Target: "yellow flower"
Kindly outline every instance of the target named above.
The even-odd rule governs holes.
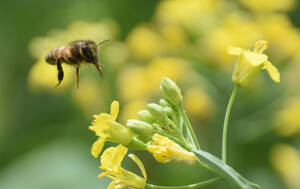
[[[300,49],[300,37],[299,33],[298,28],[294,26],[291,20],[288,15],[282,14],[272,14],[268,15],[265,15],[258,17],[257,23],[261,28],[264,38],[269,42],[272,47],[270,50],[273,56],[271,56],[277,59],[279,63],[281,60],[285,60],[291,56],[298,56]]]
[[[148,92],[147,79],[145,69],[144,67],[138,66],[127,65],[126,69],[121,70],[120,74],[118,76],[118,80],[117,78],[119,92],[122,98],[123,99],[128,101],[138,99],[142,99],[146,97]]]
[[[125,104],[122,109],[122,116],[120,118],[121,121],[127,121],[129,119],[136,119],[138,118],[137,113],[140,110],[145,108],[147,103],[145,100],[141,100],[137,99],[136,100],[132,100]]]
[[[53,66],[45,63],[44,58],[43,58],[33,65],[29,72],[28,77],[28,86],[31,91],[35,93],[38,93],[46,91],[50,91],[54,93],[65,91],[69,88],[73,80],[74,71],[71,66],[63,64],[62,66],[64,71],[65,75],[63,82],[63,85],[60,86],[56,88],[55,86],[57,83],[57,70],[56,66]]]
[[[187,163],[192,164],[197,160],[196,156],[191,152],[189,152],[184,149],[179,145],[173,141],[166,137],[162,136],[158,134],[156,134],[152,137],[153,143],[153,144],[147,146],[147,150],[152,153],[155,159],[159,162],[166,163],[172,160],[181,161],[183,161]]]
[[[180,27],[177,25],[172,24],[168,24],[166,25],[161,27],[160,30],[161,35],[166,43],[167,49],[176,52],[174,53],[178,52],[178,50],[184,47],[186,42],[187,42],[186,36],[182,27]]]
[[[240,0],[242,4],[246,6],[248,8],[254,11],[263,12],[265,13],[267,11],[287,11],[291,10],[294,6],[296,2],[295,0]]]
[[[113,101],[111,105],[111,113],[109,114],[105,113],[101,113],[98,115],[94,115],[95,119],[92,123],[92,126],[89,127],[89,129],[95,132],[97,136],[99,136],[98,140],[94,142],[92,146],[91,153],[95,158],[98,157],[101,152],[105,142],[108,141],[119,143],[125,145],[129,144],[131,141],[134,134],[127,128],[121,124],[116,122],[116,119],[118,115],[119,111],[119,104],[117,101]]]
[[[164,56],[166,57],[158,57],[152,60],[146,68],[147,76],[147,82],[146,84],[148,88],[149,92],[158,92],[159,90],[158,86],[159,86],[163,77],[167,77],[171,79],[176,82],[177,82],[183,79],[186,73],[188,72],[187,63],[184,59],[174,57],[170,57]]]
[[[214,104],[212,100],[205,90],[200,88],[195,87],[188,89],[185,93],[184,107],[185,107],[187,111],[191,116],[195,118],[199,117],[203,119],[207,119],[211,117],[214,112]]]
[[[223,4],[222,0],[200,0],[202,1],[196,0],[164,0],[159,3],[156,11],[155,16],[159,23],[168,24],[178,24],[182,25],[189,30],[198,32],[197,31],[205,29],[209,27],[215,23],[215,19],[218,11],[223,9],[222,3]]]
[[[118,77],[118,84],[119,90],[121,95],[124,100],[128,100],[144,99],[154,95],[160,91],[158,87],[163,77],[168,77],[175,81],[175,82],[179,81],[183,79],[188,70],[187,65],[185,60],[179,58],[171,57],[157,57],[150,62],[148,66],[137,66],[129,65],[124,69],[123,69],[121,73]]]
[[[281,135],[282,136],[292,136],[297,134],[300,133],[300,98],[298,97],[299,98],[290,99],[286,105],[277,113],[276,113],[274,117],[275,119],[274,121],[277,127],[276,128],[277,133]]]
[[[106,171],[102,173],[97,177],[100,178],[104,176],[105,176],[113,180],[108,187],[108,189],[120,189],[124,188],[135,189],[143,189],[145,186],[147,178],[146,172],[144,167],[142,163],[137,157],[132,154],[128,156],[137,164],[141,171],[144,177],[144,178],[141,177],[131,172],[126,170],[121,167],[121,164],[128,150],[127,148],[121,145],[116,146],[118,147],[111,147],[105,150],[102,156],[101,157],[101,164],[100,169]]]
[[[279,144],[272,148],[272,150],[270,156],[271,163],[272,165],[279,174],[284,180],[288,186],[287,188],[296,189],[296,188],[300,188],[300,182],[299,178],[300,172],[300,151],[287,144]]]
[[[129,35],[126,40],[126,42],[134,57],[138,59],[143,60],[151,58],[161,54],[162,51],[164,47],[162,47],[161,42],[161,38],[158,33],[154,31],[149,27],[145,25],[141,25],[133,29]]]
[[[280,76],[279,72],[276,67],[272,65],[272,63],[268,61],[268,56],[262,53],[264,52],[264,51],[267,47],[267,42],[262,40],[259,40],[255,45],[255,47],[253,51],[247,50],[237,47],[229,47],[228,49],[228,53],[232,55],[238,56],[239,58],[236,63],[236,65],[233,73],[232,80],[234,83],[239,84],[243,86],[247,85],[262,69],[266,69],[269,75],[272,79],[273,81],[278,82],[280,81]]]
[[[217,26],[206,32],[204,37],[201,37],[198,43],[200,47],[200,52],[202,52],[202,56],[207,56],[215,60],[217,64],[223,68],[231,68],[233,57],[228,55],[226,51],[229,45],[232,45],[242,47],[247,47],[255,43],[258,39],[262,38],[261,33],[258,28],[256,23],[254,22],[241,12],[235,12],[223,15],[224,19],[218,20],[218,22],[222,23],[217,25]]]

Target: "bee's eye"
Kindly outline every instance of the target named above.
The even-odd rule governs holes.
[[[93,61],[94,59],[93,53],[91,51],[87,46],[83,46],[82,49],[82,51],[84,55],[89,61]]]

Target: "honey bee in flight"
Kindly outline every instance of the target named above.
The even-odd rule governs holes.
[[[63,79],[64,75],[64,73],[61,64],[64,63],[76,66],[76,78],[77,88],[79,88],[79,69],[81,64],[94,64],[96,67],[102,79],[103,79],[103,75],[102,71],[103,65],[98,63],[98,46],[106,42],[110,41],[110,39],[101,42],[97,44],[93,41],[89,40],[82,40],[74,41],[64,46],[61,46],[53,49],[48,52],[45,58],[46,62],[52,65],[56,65],[57,66],[58,74],[58,82],[56,86],[56,87],[60,85]]]

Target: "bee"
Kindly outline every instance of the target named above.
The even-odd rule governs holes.
[[[76,84],[78,89],[79,87],[79,69],[81,64],[91,64],[95,65],[102,79],[103,79],[103,75],[102,71],[103,65],[98,63],[98,46],[99,46],[104,43],[110,41],[110,39],[108,39],[96,44],[94,41],[90,40],[82,40],[74,41],[66,45],[57,47],[53,49],[48,52],[45,58],[45,60],[48,64],[57,66],[58,74],[58,82],[56,86],[55,87],[59,86],[63,80],[64,74],[62,66],[62,63],[67,63],[65,64],[76,66]]]

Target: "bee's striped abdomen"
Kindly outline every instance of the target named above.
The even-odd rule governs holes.
[[[74,54],[71,50],[72,48],[68,46],[62,46],[55,48],[48,52],[48,54],[46,56],[46,62],[50,64],[54,65],[59,61],[57,60],[61,60],[61,62],[64,62],[68,64],[78,64],[78,62],[77,57],[72,54]]]

